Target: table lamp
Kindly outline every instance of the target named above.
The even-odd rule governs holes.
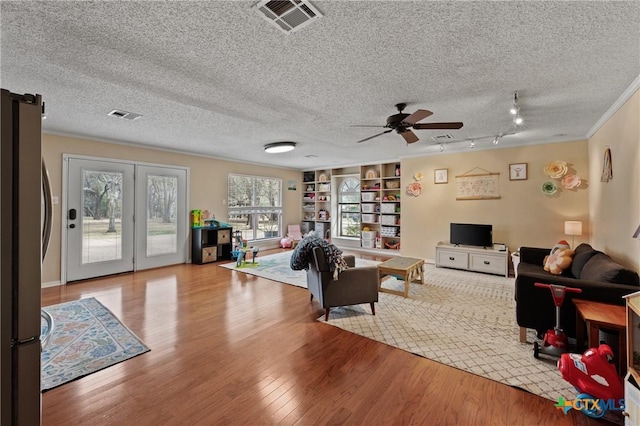
[[[572,237],[572,248],[576,248],[574,247],[575,237],[576,235],[581,236],[582,234],[582,222],[580,221],[565,221],[564,224],[564,231],[565,235],[571,235]]]

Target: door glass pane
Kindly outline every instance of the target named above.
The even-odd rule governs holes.
[[[178,177],[160,176],[148,174],[147,177],[147,207],[146,218],[147,222],[146,249],[147,256],[175,253],[177,252],[177,205]]]
[[[122,185],[123,173],[83,170],[83,205],[82,218],[82,264],[122,259]]]

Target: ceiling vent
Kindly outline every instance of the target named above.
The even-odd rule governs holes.
[[[321,13],[310,3],[305,0],[262,0],[253,7],[258,14],[282,31],[287,34],[297,31],[306,26],[317,19],[322,17]]]
[[[452,135],[450,134],[442,134],[444,135],[439,135],[433,136],[430,138],[436,142],[440,143],[453,140],[454,139]]]
[[[113,110],[107,114],[109,116],[118,118],[122,118],[128,120],[134,120],[139,118],[143,116],[140,114],[129,112],[122,110]]]

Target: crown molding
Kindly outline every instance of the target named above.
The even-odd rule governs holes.
[[[622,94],[614,103],[595,124],[589,131],[586,135],[586,139],[590,139],[618,110],[635,93],[640,89],[640,74]]]

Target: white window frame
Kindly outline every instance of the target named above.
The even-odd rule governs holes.
[[[255,176],[240,174],[229,173],[228,178],[228,194],[227,201],[228,215],[228,222],[233,225],[234,231],[241,231],[242,237],[247,240],[255,241],[276,238],[281,238],[283,234],[283,212],[282,203],[283,187],[281,178],[262,176]],[[265,179],[277,182],[278,192],[274,205],[260,205],[257,192],[257,184],[261,179]],[[231,196],[237,188],[236,178],[250,179],[252,188],[251,199],[246,206],[236,206],[236,198]],[[273,229],[268,231],[260,227],[261,219],[260,215],[273,215],[277,215],[277,220],[270,223],[275,224],[277,229]],[[249,229],[241,229],[233,219],[233,216],[246,215],[249,222],[247,225]]]

